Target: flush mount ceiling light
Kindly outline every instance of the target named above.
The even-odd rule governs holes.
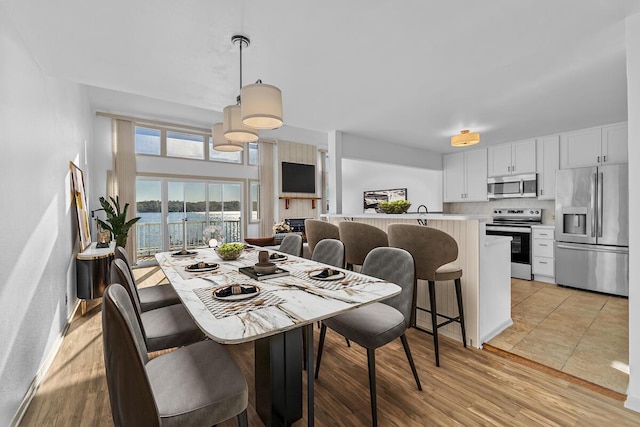
[[[477,144],[480,140],[480,136],[479,133],[472,133],[468,130],[462,130],[460,134],[451,137],[451,145],[455,147],[463,147]]]
[[[265,84],[260,80],[253,84],[242,87],[242,50],[250,45],[248,37],[241,35],[234,35],[231,39],[232,43],[239,46],[240,56],[240,94],[237,98],[237,104],[225,107],[223,111],[223,128],[224,138],[233,143],[245,143],[258,141],[258,129],[276,129],[283,125],[282,112],[282,97],[280,89],[273,85]]]
[[[215,150],[225,152],[235,152],[243,150],[243,146],[229,141],[224,137],[223,127],[223,123],[217,123],[212,126],[213,145]]]

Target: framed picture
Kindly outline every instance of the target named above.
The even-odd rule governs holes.
[[[364,191],[364,213],[382,213],[379,209],[379,204],[381,201],[385,201],[389,202],[397,200],[407,200],[407,188],[401,189],[378,190]]]
[[[91,244],[90,223],[89,224],[88,206],[86,201],[85,186],[84,179],[82,170],[76,166],[73,162],[70,162],[70,166],[72,186],[71,190],[74,196],[73,198],[76,208],[78,225],[81,243],[81,252]]]

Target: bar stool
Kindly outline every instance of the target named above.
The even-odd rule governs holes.
[[[339,228],[335,225],[325,221],[310,219],[305,219],[305,232],[310,252],[312,256],[314,249],[319,242],[324,239],[335,239],[339,240]]]
[[[340,239],[345,244],[345,261],[348,269],[353,270],[354,265],[362,265],[368,253],[373,249],[377,247],[388,247],[388,237],[386,232],[374,226],[362,223],[349,221],[343,221],[338,224]]]
[[[433,335],[436,366],[439,365],[438,329],[453,322],[460,323],[463,344],[466,348],[466,336],[461,286],[462,269],[448,264],[458,259],[458,246],[454,238],[440,230],[426,226],[407,224],[390,224],[387,228],[390,246],[405,249],[413,255],[416,266],[416,279],[428,280],[428,286],[430,305],[430,309],[415,306],[416,296],[414,295],[414,309],[431,313],[432,331],[423,330],[415,325],[415,312],[413,321],[414,327]],[[458,310],[458,317],[451,317],[437,312],[435,281],[454,281]],[[444,322],[438,323],[438,317],[446,318]]]

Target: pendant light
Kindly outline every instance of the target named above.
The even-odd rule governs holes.
[[[218,151],[227,152],[235,152],[243,150],[243,146],[229,141],[224,137],[223,127],[223,123],[217,123],[212,126],[213,148]]]
[[[246,86],[241,89],[241,96],[242,100],[241,109],[242,123],[250,127],[260,129],[276,129],[283,125],[282,112],[282,99],[281,90],[275,86],[262,83],[259,79],[255,84],[251,84]]]
[[[224,108],[223,113],[223,128],[224,138],[233,143],[246,143],[258,141],[258,131],[243,124],[241,117],[241,97],[238,96],[236,105],[230,105]],[[249,46],[250,41],[247,37],[240,35],[234,35],[231,40],[233,44],[239,45],[240,55],[240,91],[242,88],[242,49]]]
[[[480,140],[480,136],[479,133],[472,133],[468,130],[462,130],[460,134],[451,137],[451,145],[455,147],[463,147],[477,144]]]

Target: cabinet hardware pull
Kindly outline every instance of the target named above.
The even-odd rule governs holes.
[[[508,166],[508,172],[511,172],[511,168],[512,167]]]
[[[545,246],[545,247],[549,245],[547,244],[539,243],[539,246]]]
[[[597,163],[600,163],[600,156],[597,156]]]
[[[607,162],[607,156],[605,156],[607,155],[603,156],[603,161],[606,162]]]
[[[545,261],[539,261],[540,264],[547,264],[547,262]]]
[[[516,171],[516,167],[514,166],[512,166],[511,169],[512,172],[515,172]]]

